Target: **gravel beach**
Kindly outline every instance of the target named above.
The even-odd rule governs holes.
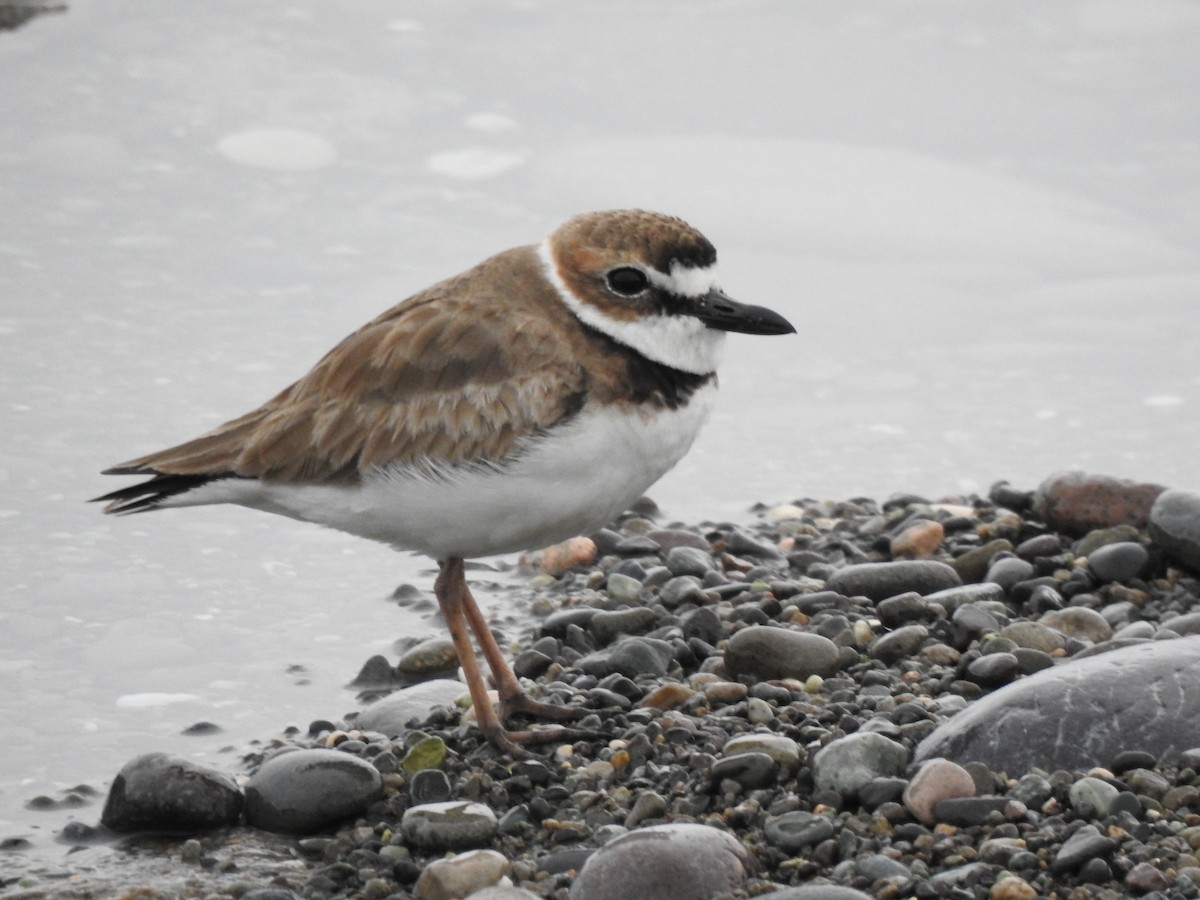
[[[447,640],[429,640],[395,660],[371,659],[362,666],[360,712],[276,737],[245,755],[241,772],[221,772],[160,754],[131,761],[114,781],[97,828],[76,825],[63,838],[81,847],[70,868],[35,867],[0,888],[5,897],[189,897],[226,900],[508,898],[819,898],[1194,898],[1200,886],[1200,494],[1077,474],[1051,477],[1034,491],[997,483],[986,497],[805,500],[755,509],[748,523],[669,523],[647,502],[601,533],[530,556],[518,627],[496,626],[535,697],[579,708],[573,735],[547,743],[527,759],[502,758],[469,723]],[[10,865],[23,850],[4,847]]]

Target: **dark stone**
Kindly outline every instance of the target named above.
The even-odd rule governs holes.
[[[877,602],[909,591],[924,595],[962,584],[962,580],[952,567],[944,563],[931,560],[904,560],[878,563],[863,563],[846,566],[834,572],[827,581],[827,587],[831,590],[847,596],[863,595]]]
[[[725,665],[731,676],[748,675],[761,679],[796,678],[802,680],[814,674],[827,678],[838,670],[841,658],[837,646],[829,639],[817,634],[770,626],[749,626],[735,633],[726,644]]]
[[[264,762],[246,784],[246,820],[249,825],[271,831],[294,834],[316,832],[327,825],[363,813],[371,802],[383,796],[382,777],[376,768],[358,757],[334,750],[306,749],[280,753]]]
[[[715,783],[725,779],[731,779],[747,790],[751,790],[767,786],[775,781],[778,773],[778,764],[765,752],[746,752],[718,759],[711,768],[711,776]]]
[[[771,845],[793,854],[833,837],[836,831],[832,817],[803,811],[793,811],[767,820],[763,827],[763,835]]]
[[[1003,813],[1011,801],[1008,797],[996,796],[948,797],[937,802],[934,808],[934,815],[937,821],[959,827],[971,827],[981,825],[995,812]]]
[[[1130,542],[1118,542],[1098,548],[1088,558],[1088,569],[1101,583],[1116,582],[1126,582],[1138,577],[1145,571],[1150,559],[1148,551],[1141,544]]]
[[[447,775],[439,769],[425,769],[415,773],[410,777],[408,785],[410,799],[414,805],[447,801],[452,798],[452,789]]]
[[[1149,518],[1149,533],[1153,541],[1173,560],[1195,572],[1200,573],[1200,493],[1192,491],[1168,490],[1159,495],[1151,510]]]
[[[1076,872],[1091,859],[1102,857],[1112,851],[1117,845],[1117,841],[1100,833],[1094,825],[1086,824],[1077,829],[1063,844],[1051,865],[1051,870],[1057,874]]]
[[[1032,675],[980,699],[935,730],[916,747],[916,761],[941,756],[961,764],[978,760],[993,769],[1017,774],[1031,768],[1084,770],[1098,765],[1108,767],[1121,751],[1140,750],[1155,754],[1163,765],[1172,765],[1186,749],[1200,746],[1200,694],[1194,690],[1196,666],[1200,665],[1200,636],[1173,640],[1145,642],[1072,660]]]
[[[114,780],[101,815],[102,824],[114,831],[122,833],[145,831],[185,833],[212,829],[237,824],[243,807],[243,795],[230,775],[185,759],[162,753],[150,753],[135,758],[124,766]]]

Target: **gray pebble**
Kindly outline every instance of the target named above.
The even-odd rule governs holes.
[[[1001,652],[987,654],[972,661],[967,668],[968,677],[973,681],[985,687],[994,687],[1011,682],[1018,674],[1020,669],[1017,657],[1012,653]]]
[[[903,774],[909,760],[909,753],[902,745],[880,734],[868,732],[857,732],[830,742],[813,756],[813,776],[818,789],[835,791],[847,797],[855,797],[860,789],[873,779],[883,776],[897,776]]]
[[[402,689],[367,707],[359,713],[356,723],[362,729],[380,732],[392,738],[405,734],[411,721],[425,719],[435,706],[453,706],[458,699],[468,694],[467,686],[459,681],[447,679],[436,679]]]
[[[874,658],[890,664],[915,654],[921,647],[929,636],[929,630],[924,625],[908,625],[878,637],[868,647],[868,654]]]
[[[807,847],[811,847],[834,836],[835,826],[829,816],[802,811],[793,811],[774,818],[768,818],[763,827],[763,835],[770,844],[786,852],[795,854]]]
[[[764,752],[744,752],[720,758],[712,765],[711,775],[714,782],[728,779],[736,782],[747,790],[751,790],[768,786],[776,780],[779,767],[773,758]]]
[[[1149,533],[1154,542],[1163,549],[1168,556],[1195,572],[1200,572],[1200,492],[1173,489],[1165,491],[1158,496],[1151,509],[1149,519]]]
[[[588,627],[600,645],[607,645],[621,635],[637,635],[653,627],[657,619],[655,612],[650,608],[642,607],[631,607],[612,611],[604,610],[598,612],[591,620]]]
[[[1099,548],[1088,556],[1088,569],[1101,582],[1127,582],[1139,576],[1149,563],[1149,553],[1141,544],[1130,542],[1116,542]]]
[[[832,641],[819,635],[781,627],[763,626],[749,626],[735,633],[727,642],[724,658],[726,668],[731,676],[748,675],[761,679],[795,678],[803,680],[814,674],[826,678],[838,670],[841,659],[837,645]]]
[[[827,581],[827,587],[831,590],[847,596],[865,596],[873,600],[882,600],[910,591],[925,595],[961,585],[962,580],[952,567],[944,563],[931,560],[914,560],[877,563],[861,563],[844,567],[834,572]]]
[[[1015,556],[1006,556],[992,561],[985,577],[986,582],[997,584],[1006,592],[1010,592],[1015,585],[1030,578],[1034,575],[1034,569],[1032,564],[1025,560]]]
[[[715,571],[715,566],[710,552],[689,546],[676,546],[667,552],[664,562],[673,575],[678,576],[689,575],[702,578],[708,573]]]
[[[1051,868],[1054,873],[1074,872],[1080,869],[1088,860],[1106,855],[1117,846],[1117,841],[1101,834],[1094,825],[1085,824],[1080,827],[1065,841],[1052,862]]]
[[[463,801],[449,801],[410,807],[404,813],[401,820],[401,831],[406,841],[423,849],[441,851],[480,847],[490,842],[498,830],[498,822],[494,812],[485,804]]]

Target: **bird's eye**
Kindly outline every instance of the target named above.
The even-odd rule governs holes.
[[[648,287],[648,280],[646,274],[637,268],[629,267],[621,267],[608,272],[606,277],[609,288],[616,293],[624,296],[631,297],[641,293]]]

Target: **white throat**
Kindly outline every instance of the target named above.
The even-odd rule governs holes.
[[[721,359],[725,335],[723,331],[709,328],[698,319],[684,315],[655,315],[627,321],[613,320],[593,305],[579,299],[560,276],[548,239],[538,247],[547,277],[554,286],[565,305],[583,322],[655,362],[686,372],[703,375],[715,372]],[[670,275],[648,270],[652,281],[685,296],[698,296],[708,291],[715,283],[715,272],[711,269],[694,269],[673,265]]]

